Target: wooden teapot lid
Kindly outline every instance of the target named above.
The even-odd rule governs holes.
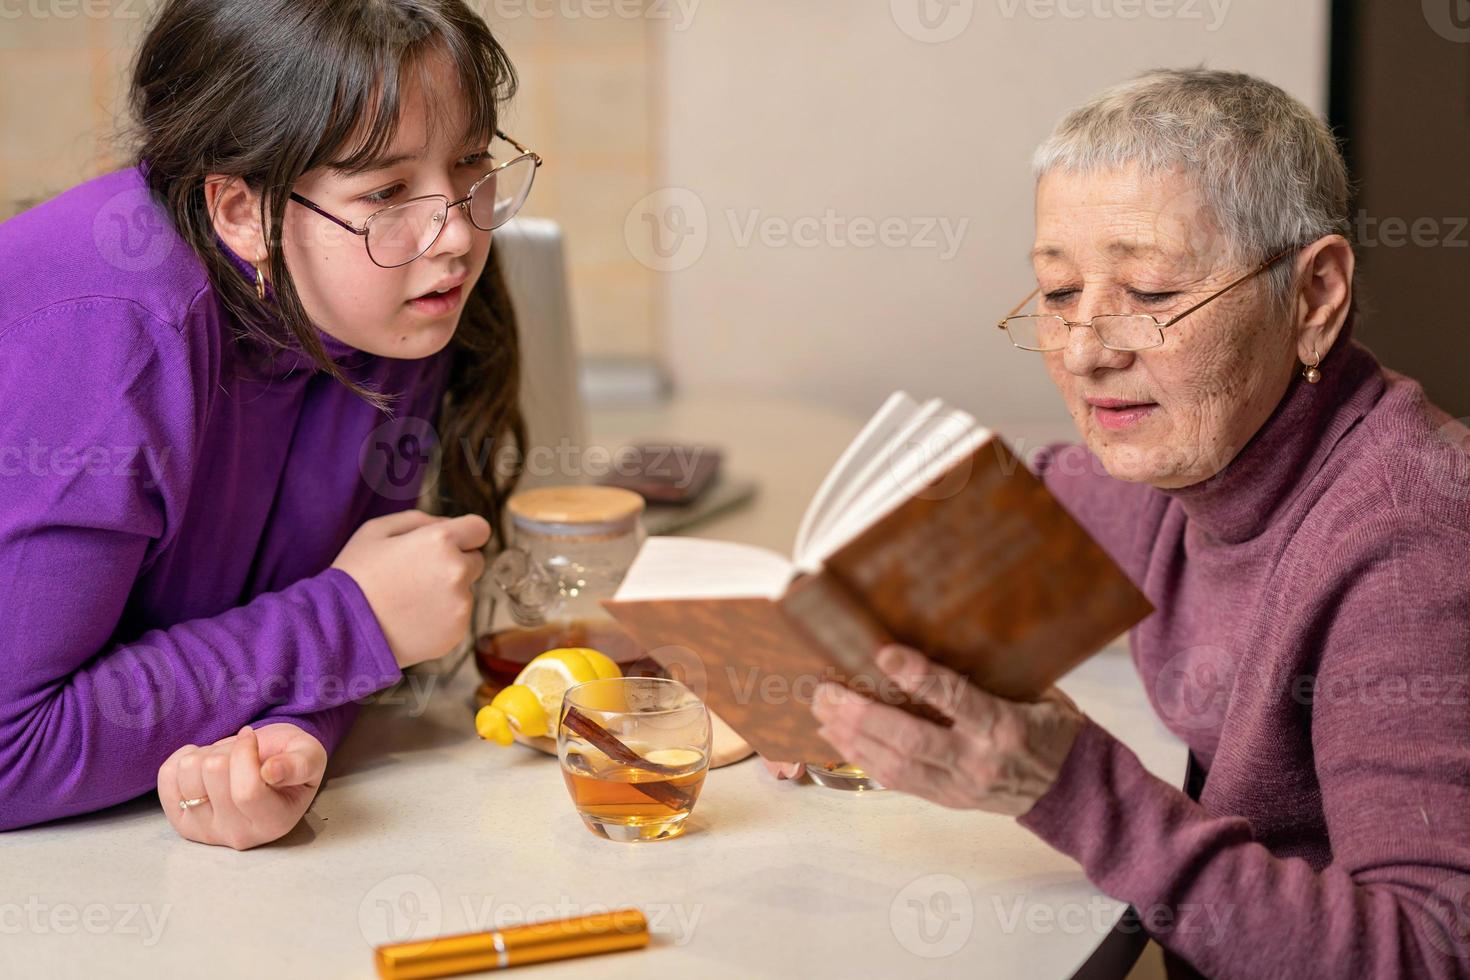
[[[553,486],[523,491],[512,496],[506,505],[518,527],[534,533],[564,534],[611,533],[631,528],[644,510],[644,500],[639,494],[625,489],[600,486]]]

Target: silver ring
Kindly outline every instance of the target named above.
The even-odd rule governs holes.
[[[181,799],[178,804],[181,811],[186,812],[192,808],[196,807],[208,802],[208,796],[204,797],[187,799]]]

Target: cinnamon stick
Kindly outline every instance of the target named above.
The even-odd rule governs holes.
[[[587,740],[611,759],[622,764],[661,775],[674,776],[684,774],[683,769],[653,762],[644,758],[591,718],[574,707],[567,707],[562,720],[566,727]],[[688,805],[688,797],[677,788],[662,782],[643,783],[633,782],[633,786],[653,800],[676,811]]]

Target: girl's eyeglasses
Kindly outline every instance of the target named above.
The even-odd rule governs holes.
[[[502,132],[495,134],[519,151],[519,155],[496,167],[474,183],[465,197],[453,201],[441,194],[423,196],[379,210],[365,219],[360,227],[334,215],[297,193],[291,193],[290,198],[364,240],[370,259],[380,267],[391,269],[411,263],[431,249],[446,227],[449,210],[460,206],[468,220],[479,230],[489,232],[505,224],[520,210],[529,195],[536,172],[543,162],[539,156]]]

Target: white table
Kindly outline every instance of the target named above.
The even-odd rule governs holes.
[[[328,782],[297,830],[273,846],[242,853],[180,841],[149,798],[58,824],[0,835],[0,976],[367,977],[373,944],[633,905],[645,909],[655,933],[649,949],[527,968],[528,977],[682,975],[695,978],[765,975],[854,976],[1066,977],[1078,969],[1109,933],[1124,907],[1093,890],[1073,862],[1047,848],[1008,818],[945,809],[894,792],[856,794],[773,780],[755,758],[711,773],[683,838],[641,846],[612,843],[588,833],[572,809],[554,759],[518,746],[504,749],[478,740],[471,726],[472,666],[445,682],[418,681],[369,707],[332,760]],[[706,437],[723,443],[733,467],[763,479],[760,502],[701,531],[780,547],[792,536],[802,502],[858,422],[799,405],[766,401],[682,403],[664,412],[605,414],[594,428],[604,436]],[[1182,781],[1186,751],[1153,717],[1125,654],[1114,648],[1089,661],[1062,684],[1087,711],[1136,750],[1149,769],[1176,785]]]

